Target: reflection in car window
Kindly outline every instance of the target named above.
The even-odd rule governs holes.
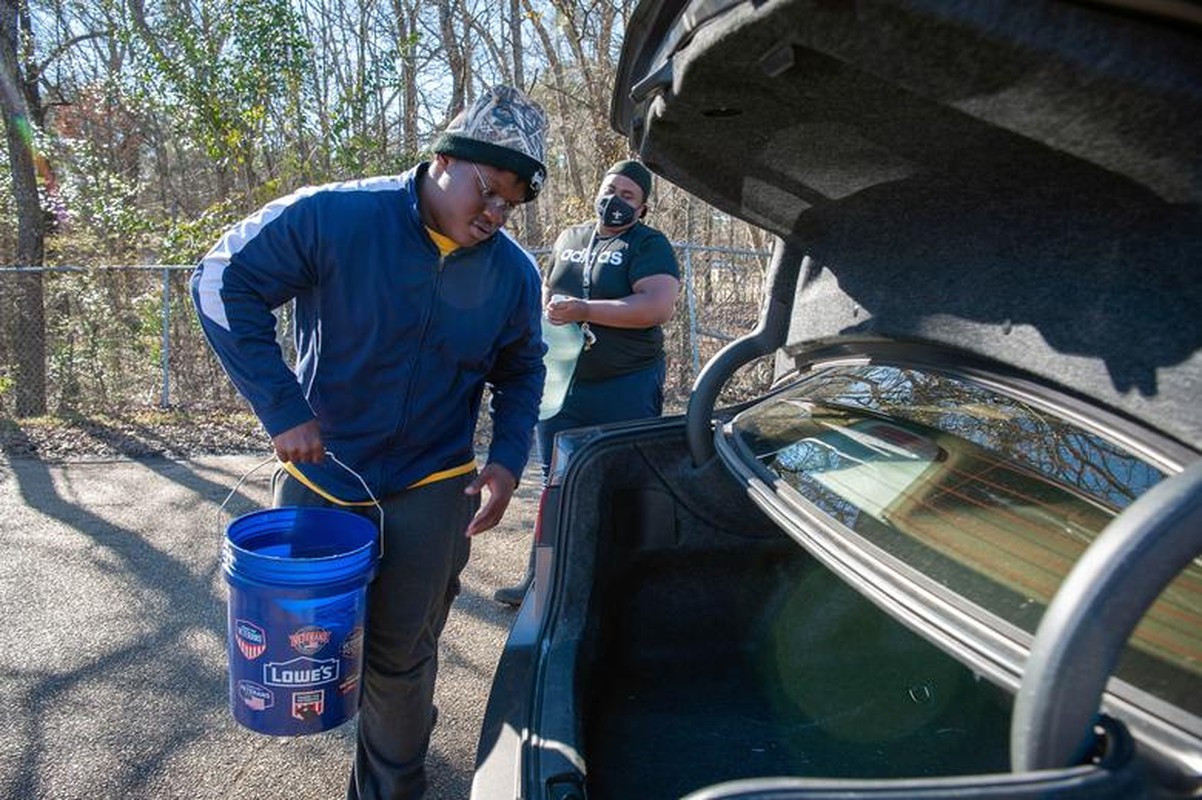
[[[1114,516],[1166,476],[1160,470],[1116,444],[1053,414],[964,379],[931,372],[879,366],[829,368],[741,413],[732,424],[736,437],[764,467],[832,518],[979,607],[1033,633],[1048,602],[1071,567]],[[1137,630],[1119,668],[1120,677],[1202,717],[1202,694],[1195,690],[1202,673],[1202,568],[1195,562],[1164,592]]]

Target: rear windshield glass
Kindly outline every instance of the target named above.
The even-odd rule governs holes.
[[[936,373],[879,366],[828,369],[740,414],[733,423],[735,435],[763,466],[836,521],[955,593],[1032,634],[1048,602],[1075,561],[1115,515],[1166,476],[1159,469],[1119,446],[1055,415],[966,380]],[[1197,715],[1202,715],[1202,693],[1195,691],[1202,672],[1202,568],[1196,560],[1163,594],[1139,626],[1120,665],[1119,677]]]

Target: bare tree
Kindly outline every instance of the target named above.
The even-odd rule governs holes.
[[[417,151],[419,146],[418,107],[417,9],[415,3],[402,0],[393,0],[393,6],[396,19],[400,52],[399,59],[401,66],[399,78],[401,85],[399,112],[401,124],[401,151],[407,156]]]
[[[520,0],[540,42],[551,73],[556,125],[560,135],[563,139],[567,178],[575,195],[583,198],[587,192],[578,165],[578,150],[570,106],[570,101],[564,68],[557,51],[554,42],[543,21],[543,15],[532,7],[530,0]]]
[[[448,119],[464,107],[471,98],[468,94],[470,90],[469,69],[466,44],[460,42],[466,37],[461,37],[455,27],[455,22],[461,5],[451,0],[437,0],[436,4],[443,47],[446,53],[447,75],[451,82],[451,90],[449,102],[446,109]]]

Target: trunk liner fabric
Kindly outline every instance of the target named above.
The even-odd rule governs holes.
[[[985,682],[886,616],[804,556],[724,553],[707,557],[655,556],[639,562],[609,591],[599,655],[590,672],[594,685],[584,689],[587,704],[585,732],[589,798],[668,798],[725,780],[774,775],[893,777],[1008,771],[1009,698],[1004,692]],[[700,626],[714,632],[710,637],[683,634]]]

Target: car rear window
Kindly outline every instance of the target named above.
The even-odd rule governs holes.
[[[1050,599],[1076,560],[1116,515],[1165,476],[1165,472],[1129,450],[1069,420],[970,380],[936,372],[881,366],[831,367],[741,413],[732,423],[735,436],[763,467],[841,525],[985,611],[1033,634]],[[1197,716],[1202,716],[1202,693],[1195,691],[1202,673],[1202,569],[1197,560],[1166,589],[1135,632],[1119,666],[1118,677]]]

